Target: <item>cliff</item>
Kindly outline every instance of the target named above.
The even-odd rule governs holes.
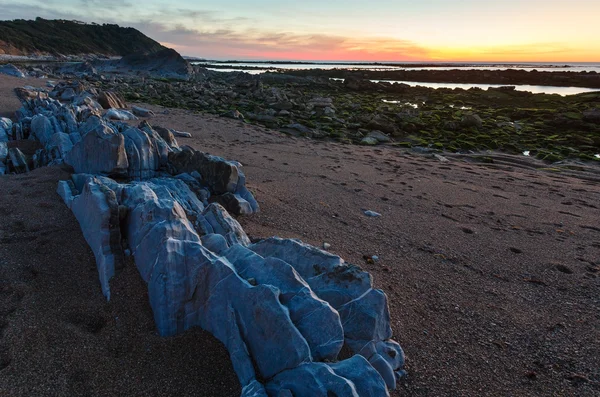
[[[89,24],[76,21],[58,20],[46,20],[39,17],[34,20],[22,20],[0,21],[0,54],[19,55],[37,55],[41,54],[60,55],[70,55],[93,54],[111,56],[123,56],[135,53],[150,54],[164,50],[166,48],[134,28],[127,28],[112,24]]]

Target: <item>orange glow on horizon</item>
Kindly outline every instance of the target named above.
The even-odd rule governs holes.
[[[324,42],[313,43],[299,39],[286,45],[248,38],[244,41],[234,43],[230,46],[210,46],[206,49],[217,54],[216,59],[314,61],[338,61],[381,62],[464,62],[546,62],[550,63],[573,62],[600,62],[600,47],[596,50],[569,47],[559,43],[547,43],[492,46],[454,47],[422,47],[412,43],[380,38],[348,39],[343,38]],[[162,42],[165,46],[170,47],[185,55],[192,54],[199,51],[196,46]]]

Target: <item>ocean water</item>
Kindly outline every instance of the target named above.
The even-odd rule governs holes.
[[[515,90],[520,91],[528,91],[537,94],[537,93],[565,95],[573,95],[583,93],[600,91],[599,89],[576,87],[544,86],[528,85],[510,85],[515,86]],[[384,81],[391,83],[402,83],[407,84],[413,87],[420,86],[431,88],[446,88],[453,89],[457,88],[468,89],[475,87],[486,90],[489,88],[495,88],[507,85],[491,84],[470,84],[448,83],[435,83],[423,82],[401,81]],[[372,80],[376,82],[380,80]]]
[[[600,63],[472,63],[460,62],[454,63],[442,62],[397,62],[365,63],[340,62],[336,63],[322,62],[307,63],[251,62],[210,62],[191,62],[194,64],[207,66],[207,68],[218,71],[225,71],[220,68],[226,68],[227,71],[245,71],[255,73],[261,73],[267,71],[286,70],[299,70],[322,69],[326,70],[337,69],[360,70],[451,70],[455,69],[474,70],[505,70],[509,69],[547,71],[568,71],[579,72],[583,71],[600,73]],[[211,68],[211,66],[218,66],[218,68]],[[254,68],[249,70],[246,68]]]

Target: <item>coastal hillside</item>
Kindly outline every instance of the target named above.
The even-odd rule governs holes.
[[[48,20],[40,18],[33,20],[0,21],[0,54],[17,55],[37,55],[41,54],[64,55],[97,54],[112,56],[122,56],[134,53],[153,53],[166,49],[161,44],[153,40],[134,28],[121,27],[115,24],[88,24],[76,21],[60,20]]]

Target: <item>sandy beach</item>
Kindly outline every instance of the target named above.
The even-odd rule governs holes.
[[[272,236],[297,238],[320,247],[328,242],[330,251],[371,272],[376,284],[388,294],[395,338],[406,352],[408,376],[392,396],[596,396],[600,391],[600,169],[561,171],[534,159],[493,154],[494,163],[484,163],[468,157],[448,156],[442,159],[388,146],[366,147],[291,137],[266,128],[195,112],[141,104],[157,113],[149,123],[192,133],[192,138],[178,138],[178,143],[243,163],[249,188],[261,205],[261,213],[238,219],[252,240]],[[67,168],[48,167],[25,174],[0,177],[0,322],[0,395],[35,396],[238,396],[239,386],[225,348],[208,333],[197,329],[174,338],[159,338],[155,331],[146,289],[132,262],[112,282],[113,298],[107,303],[101,293],[93,255],[80,232],[78,223],[56,193],[56,181],[70,177]],[[45,80],[0,77],[0,116],[9,116],[21,105],[12,90],[22,85],[45,86]],[[364,209],[383,214],[378,219],[364,216]]]

